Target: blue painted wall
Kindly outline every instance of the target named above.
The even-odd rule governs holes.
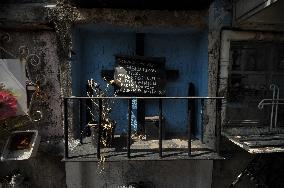
[[[207,32],[194,32],[187,34],[146,34],[145,39],[145,56],[157,56],[166,57],[166,68],[179,70],[179,77],[177,80],[169,81],[166,87],[166,96],[188,96],[188,86],[190,82],[194,83],[197,92],[196,95],[201,96],[207,96],[207,64],[208,60],[207,49]],[[187,100],[171,100],[164,102],[164,111],[166,130],[175,133],[186,132],[187,124]],[[146,115],[158,115],[158,109],[156,103],[150,103],[146,105]],[[196,135],[200,135],[200,125],[196,129]],[[200,121],[198,117],[198,125]]]
[[[101,70],[105,69],[109,70],[113,69],[115,62],[114,54],[122,54],[135,55],[135,32],[145,32],[145,56],[166,57],[166,69],[179,69],[179,79],[167,82],[166,91],[167,96],[188,96],[188,85],[190,81],[196,85],[197,95],[202,96],[207,96],[207,82],[208,52],[207,31],[188,30],[162,29],[155,29],[147,28],[138,31],[130,28],[126,28],[110,26],[97,26],[78,27],[74,30],[73,35],[74,46],[76,54],[73,58],[72,64],[73,94],[79,96],[85,96],[85,88],[87,80],[92,78],[98,82],[103,86],[107,84],[101,79]],[[187,122],[187,100],[181,100],[179,101],[166,101],[163,106],[167,132],[176,133],[186,132]],[[117,121],[117,132],[125,132],[127,123],[127,105],[126,101],[123,101],[115,103],[112,117]],[[148,101],[146,104],[146,115],[158,115],[157,101]],[[133,113],[133,121],[134,127],[136,121],[135,114]],[[195,134],[200,135],[200,125]],[[109,92],[110,96],[114,91],[110,87]],[[198,120],[199,125],[201,120]]]

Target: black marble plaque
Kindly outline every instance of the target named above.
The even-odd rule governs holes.
[[[115,68],[114,78],[116,85],[115,90],[118,95],[125,96],[164,96],[165,94],[166,73],[165,68],[165,58],[152,58],[137,56],[131,56],[117,55],[116,58],[117,65]]]

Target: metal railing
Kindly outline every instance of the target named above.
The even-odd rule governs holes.
[[[103,106],[102,101],[103,99],[124,100],[128,100],[128,116],[127,121],[128,119],[127,142],[127,157],[131,159],[131,133],[132,129],[131,124],[132,100],[135,99],[153,99],[158,100],[159,112],[159,157],[162,158],[163,156],[163,138],[164,124],[162,120],[163,114],[163,100],[188,100],[188,109],[187,113],[188,117],[188,125],[187,130],[188,144],[187,148],[188,152],[187,153],[190,158],[192,151],[191,142],[192,138],[191,123],[191,118],[193,118],[192,109],[189,105],[198,100],[200,100],[201,108],[200,112],[201,118],[201,141],[203,144],[203,126],[204,122],[203,118],[204,114],[204,104],[205,100],[215,100],[216,104],[215,109],[216,107],[215,132],[215,149],[214,147],[215,152],[219,154],[220,150],[219,145],[221,134],[221,108],[224,97],[200,97],[196,96],[190,97],[77,97],[71,96],[73,97],[64,97],[64,125],[65,147],[65,158],[67,159],[69,158],[68,137],[68,102],[71,100],[79,100],[79,111],[80,139],[81,144],[83,139],[82,129],[83,131],[82,114],[82,106],[83,100],[93,99],[98,100],[98,107],[99,111],[98,118],[98,125],[97,148],[96,146],[97,152],[97,158],[100,159],[101,157],[101,146],[100,146],[102,134],[102,110]]]

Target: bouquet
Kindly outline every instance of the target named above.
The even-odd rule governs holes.
[[[8,118],[16,116],[17,112],[17,99],[15,95],[13,95],[13,93],[8,90],[6,90],[5,91],[3,83],[2,85],[1,83],[0,88],[0,121]]]

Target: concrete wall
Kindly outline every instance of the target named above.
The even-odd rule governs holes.
[[[65,175],[65,166],[63,162],[61,162],[62,157],[61,157],[56,154],[51,153],[58,151],[53,148],[49,150],[51,152],[43,151],[42,150],[38,152],[37,157],[24,161],[18,161],[0,162],[0,176],[1,178],[5,177],[9,175],[15,174],[15,172],[20,172],[26,179],[27,184],[32,188],[61,188],[65,187],[66,176]]]
[[[29,53],[26,54],[27,59],[23,61],[29,69],[32,80],[39,80],[41,90],[46,97],[42,98],[35,98],[31,105],[30,112],[32,114],[37,111],[41,111],[43,116],[41,120],[37,122],[30,122],[28,129],[34,129],[38,130],[41,137],[41,142],[39,147],[39,151],[36,158],[25,161],[17,162],[0,162],[0,176],[5,176],[11,173],[15,170],[19,170],[28,178],[31,183],[32,187],[64,187],[65,179],[64,164],[60,162],[63,152],[62,137],[63,135],[62,122],[60,76],[60,64],[57,55],[57,49],[55,33],[50,31],[26,30],[18,31],[5,29],[7,30],[1,30],[1,33],[8,33],[10,36],[10,41],[1,43],[1,47],[14,54],[18,58],[23,58],[19,53],[19,48],[22,46],[27,46]],[[30,54],[34,54],[38,56],[40,60],[38,66],[32,66],[30,63]],[[0,145],[0,151],[2,151],[1,144]]]
[[[66,180],[68,188],[117,188],[120,186],[126,185],[131,182],[137,182],[141,181],[146,182],[152,182],[156,188],[186,188],[190,187],[195,188],[210,188],[211,186],[213,161],[147,161],[133,162],[129,161],[109,163],[104,164],[87,162],[88,163],[80,162],[73,163],[67,162],[66,165]]]

